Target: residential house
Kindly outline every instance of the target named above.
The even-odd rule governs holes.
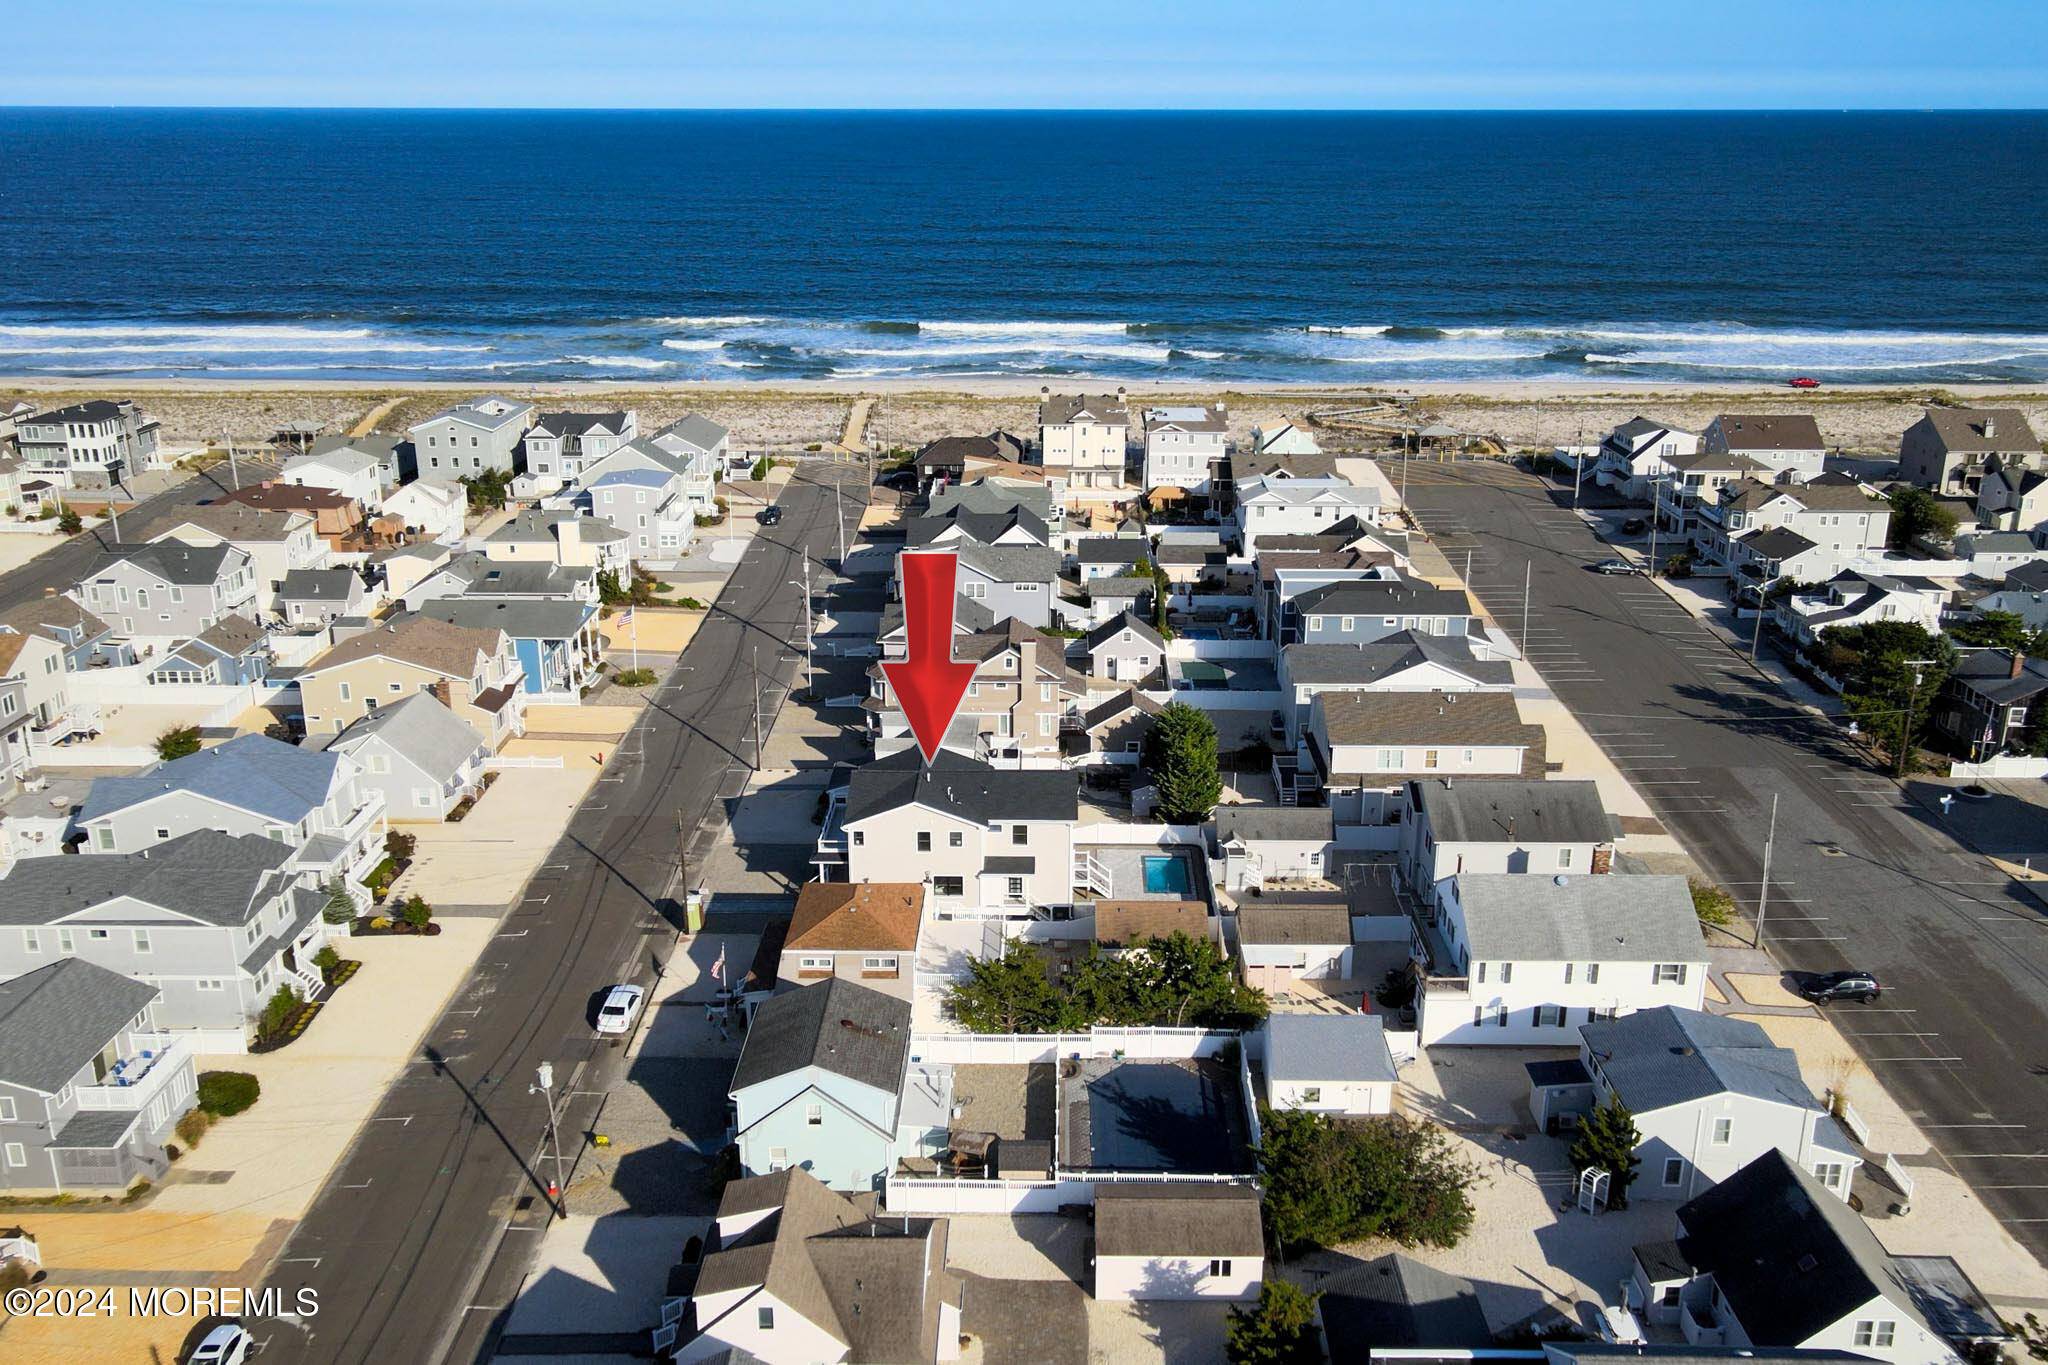
[[[1981,578],[1993,578],[2012,569],[2044,558],[2043,551],[2048,548],[2048,531],[2028,532],[1975,530],[1956,532],[1949,544],[1953,559],[1967,564],[1974,575]]]
[[[1276,457],[1285,457],[1321,454],[1320,447],[1310,432],[1293,422],[1283,420],[1270,425],[1254,425],[1251,430],[1250,450],[1253,454]]]
[[[1160,406],[1145,409],[1142,418],[1143,446],[1143,486],[1147,489],[1176,488],[1203,495],[1211,493],[1224,462],[1228,425],[1225,404]]]
[[[1374,527],[1380,520],[1380,494],[1377,488],[1355,486],[1341,478],[1307,478],[1267,475],[1237,481],[1235,518],[1244,554],[1256,555],[1262,543],[1278,535],[1317,534],[1340,522],[1352,521]]]
[[[1940,632],[1942,612],[1953,591],[1953,584],[1939,580],[1898,577],[1864,571],[1840,572],[1815,591],[1789,593],[1777,599],[1771,606],[1774,625],[1803,648],[1814,647],[1824,631],[1882,621],[1902,621],[1917,624],[1932,632]]]
[[[292,845],[256,835],[235,836],[208,829],[191,832],[140,852],[21,859],[0,882],[0,979],[13,978],[61,959],[78,958],[160,990],[151,1015],[157,1030],[182,1035],[197,1053],[242,1052],[262,1006],[282,984],[309,996],[323,985],[311,958],[330,937],[321,913],[327,897],[291,866],[297,853]]]
[[[141,538],[154,543],[171,542],[200,548],[219,545],[231,546],[249,556],[256,584],[255,607],[259,613],[276,615],[284,580],[292,570],[322,568],[330,562],[331,547],[315,533],[314,517],[302,512],[269,510],[224,502],[178,509],[155,520],[144,531]]]
[[[1138,951],[1159,940],[1169,939],[1177,933],[1222,947],[1220,920],[1205,902],[1193,900],[1142,899],[1136,900],[1100,900],[1094,903],[1093,942],[1100,951],[1113,955]]]
[[[1327,806],[1235,804],[1217,806],[1211,816],[1213,858],[1222,865],[1221,888],[1236,893],[1284,882],[1323,880],[1329,872],[1335,836],[1332,809]]]
[[[1700,435],[1638,415],[1615,427],[1602,441],[1590,471],[1599,485],[1614,489],[1632,501],[1648,501],[1656,483],[1674,474],[1673,457],[1697,454],[1700,446]]]
[[[858,981],[871,989],[909,1001],[912,995],[918,939],[926,893],[921,883],[862,883],[810,882],[800,889],[782,949],[777,979],[780,983],[802,985],[834,978]]]
[[[595,569],[587,567],[566,567],[547,562],[510,562],[491,558],[477,551],[467,551],[447,557],[402,594],[406,609],[417,611],[426,603],[441,598],[476,596],[500,599],[567,600],[597,605],[600,597]]]
[[[1436,635],[1411,630],[1399,631],[1370,642],[1335,644],[1289,644],[1279,651],[1279,673],[1282,690],[1292,695],[1294,708],[1289,735],[1297,737],[1309,718],[1311,701],[1321,693],[1352,691],[1460,693],[1510,691],[1514,685],[1511,662],[1482,655],[1471,636]]]
[[[693,480],[701,478],[708,484],[717,472],[730,476],[750,467],[752,463],[746,452],[731,449],[729,428],[694,412],[686,415],[656,432],[652,440],[673,455],[680,455],[688,462]]]
[[[894,1167],[898,1104],[908,1062],[911,1008],[908,1000],[835,976],[764,1000],[755,1010],[730,1087],[741,1170],[753,1177],[793,1168],[804,1170],[832,1189],[853,1192],[875,1192]]]
[[[632,410],[600,412],[548,412],[539,414],[524,434],[524,463],[526,474],[538,488],[552,490],[579,479],[586,468],[638,436],[638,415]]]
[[[0,1188],[17,1195],[30,1192],[67,1196],[82,1190],[116,1194],[139,1179],[160,1180],[170,1165],[164,1150],[178,1120],[197,1100],[193,1053],[188,1043],[157,1031],[151,1018],[159,990],[75,957],[38,966],[0,985]]]
[[[1094,1198],[1094,1298],[1103,1301],[1198,1300],[1247,1301],[1257,1298],[1263,1277],[1264,1247],[1258,1190],[1247,1185],[1194,1182],[1174,1183],[1120,1182],[1097,1185]]]
[[[467,628],[422,616],[405,616],[342,639],[303,668],[298,677],[307,734],[339,734],[364,715],[414,692],[429,692],[483,735],[495,753],[505,740],[522,731],[525,692],[520,668],[509,640],[502,632]]]
[[[1715,504],[1698,506],[1694,543],[1703,554],[1739,571],[1761,558],[1754,536],[1763,531],[1785,528],[1833,554],[1844,564],[1883,553],[1889,532],[1890,506],[1885,500],[1872,498],[1860,485],[1817,484],[1781,485],[1745,480],[1723,486]]]
[[[360,883],[383,856],[386,805],[381,793],[360,783],[358,766],[344,754],[311,750],[253,733],[172,761],[162,762],[136,775],[96,778],[74,821],[93,855],[140,853],[198,830],[270,839],[293,850],[292,870],[307,872],[324,884],[336,878]]]
[[[1291,1108],[1332,1115],[1355,1116],[1391,1114],[1397,1069],[1379,1016],[1372,1014],[1281,1013],[1271,1014],[1261,1027],[1263,1056],[1260,1065],[1267,1105],[1276,1110]]]
[[[1260,551],[1253,566],[1258,584],[1254,607],[1260,634],[1278,644],[1299,640],[1301,627],[1298,599],[1311,590],[1342,583],[1404,581],[1392,555],[1338,545],[1322,538],[1313,538],[1314,547],[1279,549],[1270,546]],[[1300,544],[1306,538],[1286,536],[1285,541]]]
[[[1781,526],[1749,531],[1727,542],[1725,563],[1744,579],[1753,580],[1766,589],[1780,580],[1815,581],[1828,577],[1861,556],[1848,556],[1826,547],[1790,527]]]
[[[581,488],[588,499],[592,516],[626,537],[634,558],[672,558],[683,553],[695,535],[695,517],[712,510],[714,493],[707,456],[702,469],[692,466],[691,457],[669,452],[657,440],[635,440],[588,467],[581,476]]]
[[[1336,1361],[1369,1361],[1374,1351],[1429,1351],[1466,1359],[1471,1352],[1498,1348],[1472,1281],[1437,1269],[1397,1251],[1375,1258],[1335,1268],[1316,1282],[1321,1294],[1316,1304],[1330,1358]],[[1640,1348],[1615,1348],[1634,1356],[1647,1353]],[[1553,1358],[1536,1365],[1567,1365]],[[1846,1365],[1842,1362],[1814,1362],[1810,1365]],[[1585,1365],[1609,1365],[1588,1360]]]
[[[1333,898],[1309,904],[1280,903],[1262,899],[1240,902],[1236,915],[1237,945],[1246,984],[1269,991],[1285,992],[1292,982],[1351,978],[1354,941],[1348,913],[1342,901]]]
[[[1702,435],[1702,450],[1713,455],[1745,455],[1770,469],[1775,482],[1804,482],[1823,473],[1825,448],[1817,423],[1811,414],[1738,415],[1725,413],[1715,418]]]
[[[489,396],[457,404],[413,425],[408,431],[416,453],[420,481],[452,484],[461,478],[494,472],[510,476],[515,472],[523,438],[537,416],[533,404]]]
[[[1523,723],[1512,692],[1450,692],[1324,691],[1313,698],[1309,720],[1298,743],[1292,773],[1279,770],[1283,792],[1323,788],[1340,824],[1375,826],[1398,822],[1406,805],[1406,784],[1412,779],[1461,777],[1541,779],[1546,769],[1545,735],[1542,726]]]
[[[1158,587],[1155,579],[1148,575],[1104,575],[1087,580],[1087,606],[1077,619],[1089,628],[1131,617],[1150,618],[1154,616]]]
[[[1664,461],[1669,470],[1663,478],[1652,478],[1651,496],[1658,533],[1678,545],[1688,544],[1698,535],[1702,509],[1717,507],[1723,487],[1747,480],[1767,483],[1776,481],[1772,469],[1746,455],[1700,451],[1689,455],[1673,455]]]
[[[422,540],[409,544],[397,545],[374,551],[366,558],[365,566],[374,581],[378,581],[385,597],[402,598],[421,581],[449,562],[453,553],[452,544],[431,540]]]
[[[410,444],[393,437],[374,436],[319,437],[307,452],[285,461],[276,480],[285,485],[325,489],[355,500],[365,509],[382,510],[385,496],[399,486],[406,465],[414,461]]]
[[[1059,769],[1004,770],[943,749],[929,768],[912,748],[853,770],[836,830],[830,820],[820,850],[829,851],[836,835],[844,839],[845,879],[851,882],[920,880],[927,887],[927,910],[940,917],[972,911],[1029,918],[1036,907],[1071,905],[1076,881],[1074,827],[1079,817],[1078,776]]]
[[[1416,914],[1411,947],[1428,966],[1420,996],[1419,1027],[1421,1045],[1531,1046],[1570,1043],[1578,1024],[1665,1005],[1702,1009],[1708,956],[1686,877],[1673,875],[1599,876],[1561,873],[1550,877],[1467,871],[1438,885],[1434,908]]]
[[[945,1219],[880,1217],[792,1167],[774,1174],[731,1180],[722,1192],[709,1251],[696,1275],[689,1309],[696,1336],[680,1342],[674,1325],[655,1331],[656,1349],[672,1348],[681,1365],[703,1362],[799,1365],[831,1360],[856,1365],[926,1365],[960,1358],[963,1280],[947,1267],[948,1225]]]
[[[411,534],[423,540],[452,544],[460,540],[464,532],[468,494],[456,484],[421,480],[407,484],[386,495],[381,508],[382,517],[396,520]]]
[[[1009,765],[1055,767],[1061,764],[1065,721],[1088,699],[1088,683],[1066,665],[1064,640],[1044,635],[1014,619],[992,630],[955,638],[953,659],[974,664],[976,670],[943,741],[950,750]],[[873,718],[873,737],[878,758],[915,748],[915,740],[884,668],[879,663],[869,669],[871,695],[864,704]]]
[[[2048,557],[2035,562],[2021,564],[2006,570],[1998,588],[1977,598],[1971,609],[1978,614],[1995,611],[2007,612],[2019,616],[2028,631],[2048,630]],[[0,623],[13,620],[10,614],[0,617]]]
[[[422,616],[474,630],[502,632],[511,645],[528,701],[576,702],[595,678],[604,645],[599,630],[599,609],[595,604],[573,599],[538,600],[468,594],[431,600],[421,607]]]
[[[928,491],[935,485],[962,483],[974,467],[1023,465],[1027,460],[1028,444],[1023,438],[998,430],[986,436],[950,436],[937,438],[920,449],[913,458],[912,466],[916,472],[920,491]]]
[[[1330,584],[1301,593],[1291,605],[1299,624],[1299,642],[1311,644],[1359,644],[1377,641],[1404,632],[1459,638],[1481,635],[1478,615],[1463,588],[1439,588],[1417,580],[1360,580]],[[1283,637],[1278,643],[1296,643]]]
[[[65,489],[104,489],[134,477],[156,463],[160,426],[131,400],[91,400],[17,419],[15,441],[27,475]]]
[[[1143,618],[1127,613],[1103,621],[1088,632],[1081,642],[1081,649],[1088,661],[1088,676],[1093,679],[1144,685],[1155,688],[1163,685],[1167,646],[1159,632]]]
[[[2031,532],[2048,524],[2048,473],[2015,465],[2004,465],[1985,473],[1980,482],[1976,506],[1978,527],[1985,529]]]
[[[230,614],[253,610],[258,590],[257,575],[248,552],[226,544],[197,547],[174,542],[116,545],[106,552],[91,572],[72,590],[84,607],[106,620],[123,640],[168,642],[195,636]]]
[[[479,792],[490,750],[483,736],[431,694],[417,692],[362,716],[340,734],[325,741],[326,750],[352,761],[359,789],[382,793],[387,820],[443,822],[453,808]]]
[[[1039,405],[1040,457],[1049,478],[1063,479],[1071,497],[1086,501],[1114,501],[1123,493],[1130,420],[1123,389],[1112,395],[1055,395],[1043,388]]]
[[[913,518],[905,523],[905,548],[949,548],[965,541],[990,546],[1050,546],[1053,536],[1047,521],[1028,507],[1016,505],[992,511],[978,511],[966,506],[954,505],[944,513]]]
[[[149,686],[238,686],[262,681],[268,675],[273,659],[268,632],[245,615],[234,613],[221,618],[196,636],[169,647],[145,676]]]
[[[963,541],[957,547],[956,594],[984,607],[997,622],[1013,619],[1041,630],[1054,625],[1052,602],[1057,594],[1060,559],[1058,552],[1039,546],[989,546]],[[898,557],[898,596],[900,592],[901,561]]]
[[[0,629],[0,765],[9,776],[19,776],[33,767],[41,748],[69,736],[75,728],[70,678],[62,646],[43,632],[22,633]]]
[[[1634,1151],[1640,1167],[1629,1192],[1630,1201],[1690,1199],[1734,1175],[1765,1151],[1776,1150],[1811,1175],[1835,1197],[1846,1202],[1860,1158],[1846,1133],[1802,1079],[1796,1053],[1779,1045],[1754,1021],[1664,1005],[1581,1025],[1579,1067],[1592,1084],[1587,1109],[1618,1100],[1630,1112],[1640,1139]],[[1540,1122],[1556,1110],[1536,1110]]]
[[[1401,876],[1427,902],[1446,879],[1465,873],[1553,875],[1604,874],[1610,870],[1616,824],[1605,809],[1595,783],[1589,780],[1437,778],[1409,781],[1402,819]]]
[[[271,511],[303,514],[312,518],[314,532],[333,551],[362,551],[367,547],[365,506],[354,498],[325,488],[267,481],[249,485],[223,496],[219,501]]]
[[[1085,588],[1096,578],[1134,575],[1140,563],[1149,563],[1150,546],[1146,537],[1125,535],[1086,537],[1075,542],[1073,556],[1079,581]]]
[[[46,589],[46,594],[0,613],[0,631],[40,635],[57,642],[63,652],[65,669],[75,672],[94,667],[133,662],[131,651],[114,641],[112,627],[103,619],[84,608],[77,599]]]
[[[1056,518],[1057,506],[1053,491],[1044,483],[999,477],[984,477],[969,483],[933,488],[927,496],[927,516],[951,516],[958,512],[995,513],[1007,514],[1018,509],[1027,511],[1044,523],[1051,524]]]
[[[1935,713],[1935,726],[1976,762],[2002,753],[2031,750],[2037,752],[2048,727],[2048,658],[2031,658],[2018,651],[2002,649],[1965,650],[1945,682]]]
[[[604,521],[569,510],[545,509],[519,512],[484,539],[483,551],[489,558],[509,562],[535,562],[608,571],[623,575],[630,570],[632,559],[632,536]]]
[[[2024,413],[2016,409],[1930,408],[1901,435],[1899,477],[1903,481],[1949,496],[1975,496],[1987,474],[1998,469],[2041,468],[2042,445]]]
[[[1132,685],[1109,694],[1105,699],[1094,702],[1063,733],[1063,750],[1070,766],[1135,767],[1141,762],[1144,743],[1162,706]]]
[[[1676,1252],[1691,1278],[1662,1287],[1678,1289],[1675,1295],[1644,1293],[1640,1254],[1637,1288],[1653,1322],[1676,1319],[1688,1343],[1696,1345],[1842,1351],[1895,1365],[1954,1365],[1960,1357],[1933,1326],[1914,1294],[1912,1285],[1859,1214],[1773,1146],[1740,1171],[1679,1207]]]
[[[338,618],[362,616],[366,609],[367,595],[361,576],[349,567],[332,567],[320,569],[298,569],[288,573],[278,593],[278,606],[285,623],[298,628],[320,628],[328,625]]]

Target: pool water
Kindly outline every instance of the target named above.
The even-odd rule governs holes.
[[[1164,893],[1185,896],[1191,893],[1191,884],[1186,862],[1177,856],[1147,856],[1143,858],[1144,889],[1149,893]]]

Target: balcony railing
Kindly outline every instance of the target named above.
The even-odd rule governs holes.
[[[100,1083],[76,1089],[77,1105],[81,1110],[130,1111],[146,1108],[183,1071],[187,1070],[191,1053],[187,1043],[171,1035],[137,1035],[133,1037],[139,1048],[134,1056],[120,1059]]]

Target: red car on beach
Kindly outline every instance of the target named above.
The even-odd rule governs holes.
[[[1790,386],[1799,389],[1817,389],[1821,384],[1816,378],[1805,376],[1793,377],[1788,381]]]

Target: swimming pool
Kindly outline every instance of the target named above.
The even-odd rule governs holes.
[[[1191,883],[1187,863],[1180,857],[1169,855],[1149,855],[1142,858],[1144,887],[1147,893],[1187,895],[1191,894]]]

